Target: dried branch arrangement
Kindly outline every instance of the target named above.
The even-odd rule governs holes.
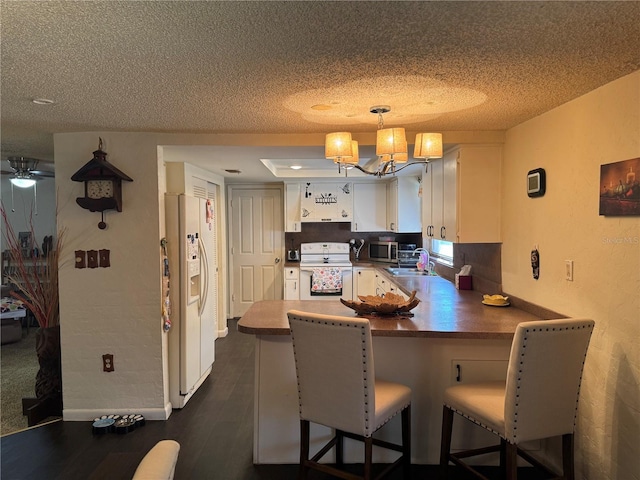
[[[385,293],[383,297],[374,295],[362,296],[358,296],[361,302],[352,301],[340,299],[344,305],[354,310],[359,315],[369,315],[373,314],[382,315],[390,315],[405,314],[409,312],[419,304],[420,300],[416,298],[416,291],[412,291],[410,298],[406,299],[401,295],[390,292]]]
[[[64,235],[64,231],[59,231],[56,239],[47,252],[42,252],[39,256],[31,255],[25,256],[20,242],[8,220],[4,206],[0,208],[4,227],[3,234],[6,246],[5,254],[8,255],[12,268],[5,274],[16,290],[12,291],[11,295],[22,302],[31,311],[41,328],[45,328],[59,325],[59,303],[58,272],[60,256]],[[36,239],[33,227],[33,219],[31,218],[29,223],[32,238]]]

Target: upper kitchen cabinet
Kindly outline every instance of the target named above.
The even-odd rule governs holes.
[[[285,209],[285,232],[301,232],[301,203],[300,199],[301,187],[300,183],[285,183],[285,197],[284,201]]]
[[[421,202],[419,194],[420,182],[417,177],[409,176],[411,177],[395,177],[387,183],[387,226],[385,230],[398,233],[418,233],[422,231],[421,210]]]
[[[502,152],[502,147],[498,145],[475,145],[457,147],[445,153],[444,158],[431,161],[427,172],[423,177],[422,215],[423,219],[423,235],[428,238],[445,240],[458,243],[497,243],[501,241],[500,230],[500,183]]]
[[[301,184],[300,204],[301,206],[301,222],[351,222],[353,218],[353,186],[351,182],[337,183],[325,183],[316,182]]]
[[[385,231],[387,228],[387,188],[386,184],[378,180],[374,182],[368,183],[357,183],[353,184],[353,219],[351,225],[351,231],[356,232],[374,232]]]

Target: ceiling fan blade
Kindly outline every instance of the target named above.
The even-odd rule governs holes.
[[[30,173],[35,176],[53,178],[56,174],[52,171],[40,170],[34,170],[30,171]]]

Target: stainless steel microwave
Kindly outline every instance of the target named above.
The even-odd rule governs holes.
[[[398,257],[398,242],[384,241],[369,242],[369,256],[370,260],[393,263],[397,263]]]

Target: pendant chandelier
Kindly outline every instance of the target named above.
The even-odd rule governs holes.
[[[378,115],[378,126],[376,142],[376,153],[378,164],[376,170],[369,170],[360,166],[359,161],[358,142],[353,140],[350,132],[334,132],[326,135],[325,144],[325,157],[334,161],[338,166],[338,173],[343,166],[345,169],[356,168],[366,174],[382,177],[388,174],[393,174],[411,165],[427,165],[430,159],[442,157],[442,133],[419,133],[416,135],[413,159],[422,159],[408,162],[408,151],[405,128],[384,128],[383,114],[390,112],[390,107],[386,105],[370,107],[370,112]],[[397,167],[400,163],[405,165]]]

